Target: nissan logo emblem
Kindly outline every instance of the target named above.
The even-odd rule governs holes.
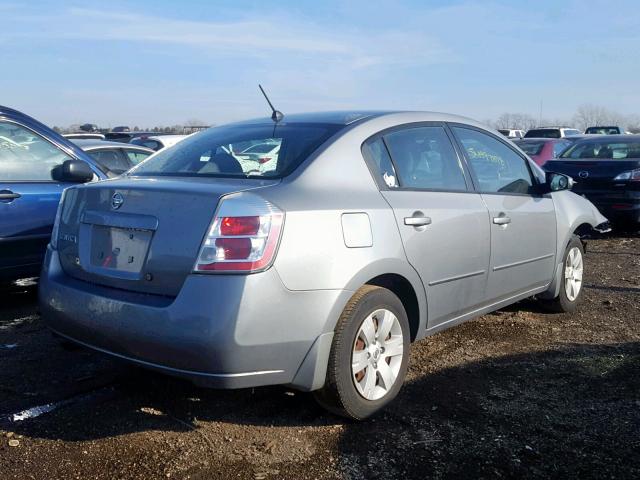
[[[582,178],[587,178],[589,176],[589,172],[587,171],[580,171],[578,174],[579,177]]]
[[[120,193],[116,193],[112,196],[111,203],[111,208],[115,210],[121,207],[124,202],[124,198]]]

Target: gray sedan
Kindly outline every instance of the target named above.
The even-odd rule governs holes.
[[[97,162],[99,166],[108,177],[114,177],[123,173],[155,153],[155,151],[149,148],[140,146],[108,141],[97,139],[73,139],[72,141],[90,155]]]
[[[197,134],[160,153],[119,178],[67,189],[62,201],[41,277],[40,300],[42,315],[51,329],[66,339],[137,364],[212,387],[235,388],[282,384],[314,393],[319,402],[334,413],[364,419],[380,410],[398,394],[406,373],[411,342],[534,295],[554,311],[573,312],[581,300],[585,262],[581,233],[606,227],[606,220],[589,201],[572,193],[570,177],[541,171],[525,154],[497,132],[467,118],[437,113],[402,112],[342,112],[289,115],[277,123],[267,118],[213,128]],[[277,156],[267,169],[245,169],[230,152],[265,141],[280,144]]]

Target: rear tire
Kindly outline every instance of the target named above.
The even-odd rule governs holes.
[[[560,289],[560,293],[556,298],[549,300],[540,300],[542,305],[550,311],[558,313],[570,313],[575,311],[582,297],[583,289],[584,257],[584,248],[580,238],[574,235],[565,250],[563,257],[563,263]]]
[[[408,364],[410,345],[410,330],[406,312],[399,298],[389,290],[378,286],[365,285],[355,293],[346,306],[336,326],[327,368],[327,376],[324,388],[314,393],[316,400],[329,411],[352,419],[361,420],[376,414],[395,398],[402,387]]]

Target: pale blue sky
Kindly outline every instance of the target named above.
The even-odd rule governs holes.
[[[18,108],[52,125],[91,122],[102,126],[176,124],[193,118],[216,124],[268,113],[256,83],[265,85],[277,107],[284,112],[341,109],[412,109],[446,111],[482,119],[494,118],[504,111],[537,114],[541,98],[545,118],[569,118],[582,103],[594,103],[625,114],[640,114],[640,1],[618,1],[418,1],[357,0],[348,2],[292,0],[214,2],[210,1],[43,1],[24,2],[0,0],[0,104]]]

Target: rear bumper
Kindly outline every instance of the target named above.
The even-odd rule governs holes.
[[[285,289],[274,268],[255,275],[189,275],[176,299],[133,293],[80,281],[66,275],[61,268],[57,253],[48,248],[40,281],[40,307],[44,321],[56,333],[93,349],[172,375],[186,378],[200,385],[219,388],[239,388],[275,384],[288,384],[307,390],[320,388],[326,366],[327,344],[340,312],[353,292],[330,290],[295,292]]]

